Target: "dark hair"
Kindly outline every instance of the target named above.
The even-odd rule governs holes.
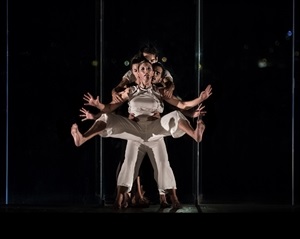
[[[159,52],[158,50],[153,44],[149,43],[144,45],[140,48],[139,53],[141,55],[143,55],[143,53],[154,54],[152,55],[158,56]]]
[[[131,68],[133,64],[136,64],[142,62],[140,61],[145,61],[146,59],[143,55],[137,54],[135,55],[131,58],[130,64]]]

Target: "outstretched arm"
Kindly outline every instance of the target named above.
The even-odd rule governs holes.
[[[129,82],[128,78],[123,77],[121,81],[116,87],[112,89],[112,100],[115,102],[122,102],[122,98],[120,97],[119,92],[123,91],[127,88],[126,87],[129,83]]]
[[[89,105],[97,108],[103,113],[109,113],[114,111],[115,110],[124,103],[127,99],[127,90],[126,90],[121,93],[120,94],[120,95],[123,100],[122,102],[116,102],[112,101],[111,103],[107,104],[103,104],[103,103],[99,101],[99,97],[98,95],[95,99],[89,92],[86,94],[85,93],[83,99],[87,102],[83,104],[85,105]]]
[[[164,100],[168,102],[170,104],[177,107],[178,108],[184,110],[188,110],[197,105],[198,105],[208,98],[212,93],[212,89],[211,85],[208,85],[205,90],[200,93],[199,97],[198,97],[193,100],[189,101],[182,101],[174,96],[172,98],[168,98],[164,97]]]

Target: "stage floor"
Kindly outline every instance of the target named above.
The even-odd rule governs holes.
[[[285,205],[272,205],[250,204],[202,204],[198,205],[188,204],[183,204],[181,209],[174,210],[170,208],[161,209],[159,204],[155,205],[151,205],[146,208],[136,208],[116,209],[112,207],[114,206],[109,204],[104,206],[93,205],[87,206],[45,206],[23,205],[2,205],[0,208],[0,213],[118,213],[181,213],[185,214],[192,213],[196,214],[199,213],[265,213],[274,212],[293,213],[300,212],[299,206]]]

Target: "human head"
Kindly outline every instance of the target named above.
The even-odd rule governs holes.
[[[157,84],[155,83],[160,83],[162,80],[165,73],[165,69],[163,65],[161,64],[163,63],[157,62],[152,64],[154,74],[153,72],[153,78],[152,83]]]
[[[159,52],[158,50],[153,44],[149,43],[150,44],[146,44],[141,47],[139,51],[139,54],[143,56],[152,64],[158,62],[158,56]]]
[[[142,60],[138,65],[138,76],[139,82],[143,84],[144,85],[148,85],[152,83],[153,71],[152,65],[149,61],[145,60]]]
[[[136,79],[138,79],[138,66],[140,62],[146,60],[144,57],[138,54],[136,54],[136,55],[132,57],[130,64],[131,66],[131,70]]]

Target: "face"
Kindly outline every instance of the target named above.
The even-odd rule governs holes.
[[[163,70],[162,67],[158,66],[155,66],[153,69],[154,74],[153,77],[152,83],[157,84],[155,83],[160,83],[162,80],[162,74]]]
[[[152,79],[153,75],[153,71],[151,63],[147,62],[144,62],[140,64],[138,70],[138,77],[141,83],[146,84],[151,84]]]
[[[138,63],[134,63],[136,64],[132,64],[132,66],[131,70],[136,79],[138,79]]]
[[[157,56],[153,54],[147,53],[144,52],[143,55],[151,64],[156,63],[158,61],[158,57]]]

